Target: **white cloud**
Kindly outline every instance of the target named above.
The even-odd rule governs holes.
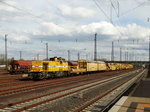
[[[36,33],[38,33],[37,36],[38,34],[43,35],[48,35],[52,36],[61,35],[67,35],[65,36],[70,35],[69,29],[66,28],[60,25],[55,24],[51,22],[44,22],[42,23],[41,24],[41,25],[38,32]]]
[[[112,39],[148,39],[148,35],[150,34],[150,30],[147,28],[140,26],[136,24],[129,24],[123,27],[124,26],[115,26],[112,24],[108,22],[104,21],[100,22],[95,22],[88,24],[84,25],[60,24],[56,24],[52,22],[42,22],[39,26],[32,29],[24,29],[16,28],[12,27],[0,28],[1,30],[0,34],[2,35],[4,34],[8,34],[12,37],[11,38],[17,41],[27,40],[31,40],[32,38],[32,36],[28,37],[27,35],[34,35],[34,37],[39,36],[49,36],[52,38],[54,38],[56,36],[60,36],[60,35],[64,36],[69,39],[71,35],[71,38],[81,37],[82,35],[82,38],[86,38],[87,35],[94,35],[94,33],[98,33],[98,35],[102,35],[101,38],[102,39],[107,39],[106,37],[110,37],[108,38],[109,40]],[[121,31],[121,35],[120,33]]]
[[[82,31],[86,33],[95,33],[95,32],[106,35],[113,35],[117,34],[117,32],[115,28],[111,23],[104,21],[101,22],[93,23],[86,25],[81,26],[81,31]]]
[[[118,27],[123,34],[127,37],[129,38],[127,39],[148,39],[148,35],[150,34],[150,29],[148,28],[143,27],[138,25],[134,23],[135,24],[129,24],[124,27],[120,26],[121,27]]]
[[[17,35],[17,36],[13,34],[14,35],[11,35],[12,38],[17,41],[29,41],[30,39],[30,38],[24,35]]]
[[[32,30],[30,33],[34,35],[44,35],[55,36],[62,35],[67,37],[70,38],[69,36],[71,36],[75,37],[81,35],[87,35],[91,34],[98,33],[98,35],[103,35],[109,37],[109,39],[147,39],[150,32],[149,28],[147,28],[140,26],[136,24],[129,24],[123,27],[124,26],[115,26],[112,24],[108,22],[104,21],[100,22],[96,22],[84,25],[71,25],[67,24],[58,25],[54,23],[50,22],[45,22],[41,23],[41,24],[38,29]],[[105,37],[100,37],[103,38]]]
[[[71,7],[67,5],[60,5],[59,8],[61,12],[62,15],[68,17],[77,19],[90,18],[91,18],[96,15],[96,12],[92,10],[82,7]]]
[[[8,40],[18,43],[22,43],[25,41],[33,41],[34,44],[30,46],[34,49],[37,44],[34,43],[41,41],[39,39],[43,38],[44,41],[51,43],[51,49],[56,49],[60,47],[64,50],[69,49],[87,48],[88,48],[89,52],[93,52],[93,41],[94,33],[97,32],[98,34],[98,38],[105,40],[109,40],[109,42],[101,42],[103,49],[99,51],[107,54],[111,53],[110,52],[111,42],[119,39],[121,40],[144,39],[142,40],[148,39],[150,32],[149,28],[148,23],[142,22],[148,19],[147,18],[148,12],[147,7],[134,10],[128,13],[123,16],[120,15],[121,24],[125,25],[114,25],[107,21],[105,21],[106,17],[104,15],[96,6],[91,0],[74,0],[70,2],[69,0],[65,0],[59,1],[60,0],[51,1],[52,5],[47,2],[48,0],[43,1],[43,0],[36,1],[33,5],[30,0],[25,0],[27,1],[21,0],[17,1],[9,0],[3,0],[11,6],[1,3],[0,4],[0,38],[4,38],[4,34],[8,34]],[[124,1],[120,1],[120,14],[138,5],[135,1],[131,0]],[[110,1],[100,1],[101,7],[109,17],[110,15]],[[141,48],[143,46],[136,46],[128,45],[127,47]],[[44,53],[45,47],[44,45],[43,51],[40,47],[38,52],[39,52],[43,55],[40,51]],[[63,45],[58,44],[59,39],[64,41]],[[24,45],[22,45],[21,49],[25,49],[27,47]],[[116,15],[113,10],[113,21]],[[80,42],[83,45],[76,45]],[[75,39],[78,39],[78,42],[75,42]],[[125,45],[125,42],[119,47]],[[19,12],[17,8],[21,9]],[[16,6],[14,9],[12,6]],[[114,23],[117,23],[117,19]],[[129,23],[126,25],[124,24]],[[17,49],[18,47],[14,48]],[[139,0],[137,1],[143,1]],[[107,46],[107,51],[106,49]]]

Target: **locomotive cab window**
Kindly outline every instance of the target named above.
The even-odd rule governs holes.
[[[48,70],[48,63],[43,63],[43,70]]]

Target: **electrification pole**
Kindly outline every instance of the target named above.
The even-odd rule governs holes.
[[[128,47],[127,49],[127,62],[128,60]]]
[[[5,33],[5,58],[6,70],[8,66],[7,53],[7,35]]]
[[[95,45],[94,48],[94,61],[98,60],[97,59],[97,33],[95,33],[94,44]]]
[[[150,75],[150,34],[149,36],[149,62],[148,67],[149,65],[148,69],[148,73],[147,76],[149,79]],[[149,16],[147,20],[149,23],[150,19]]]
[[[78,60],[80,60],[80,53],[78,51]]]
[[[86,54],[86,60],[88,60],[88,54]]]
[[[122,61],[122,48],[120,48],[120,61]]]
[[[150,61],[150,35],[149,37],[149,63]],[[150,63],[149,64],[150,66]]]
[[[127,59],[127,52],[125,50],[125,62]]]
[[[150,76],[150,35],[149,37],[149,68],[147,77],[149,78]]]
[[[39,60],[39,54],[37,54],[37,60]]]
[[[20,51],[20,61],[22,58],[22,51]]]
[[[111,1],[110,8],[110,20],[112,24],[112,9],[113,5]]]
[[[111,57],[111,61],[114,61],[114,42],[112,42],[112,50]]]
[[[70,50],[68,50],[68,61],[70,61]]]
[[[133,47],[133,61],[135,61],[135,49]]]
[[[48,60],[48,43],[46,43],[46,60]]]
[[[117,15],[119,19],[119,11],[120,7],[119,6],[119,2],[117,0],[118,10],[118,15]]]

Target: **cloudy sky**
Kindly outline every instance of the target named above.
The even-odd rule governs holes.
[[[110,61],[111,53],[111,47],[112,41],[114,42],[115,60],[119,60],[119,51],[121,47],[122,49],[123,61],[125,58],[125,52],[128,52],[128,60],[148,60],[148,40],[150,33],[150,0],[0,0],[0,48],[0,54],[4,54],[4,48],[5,44],[4,40],[5,34],[7,34],[8,44],[8,56],[9,58],[13,57],[18,60],[20,56],[19,52],[22,51],[22,58],[29,60],[37,58],[37,54],[39,54],[40,59],[44,59],[46,56],[46,43],[48,43],[49,51],[49,57],[55,56],[59,56],[67,58],[67,51],[70,50],[72,60],[76,60],[78,51],[80,54],[81,58],[86,58],[89,60],[93,60],[94,44],[94,34],[97,33],[97,46],[98,58],[106,58]]]

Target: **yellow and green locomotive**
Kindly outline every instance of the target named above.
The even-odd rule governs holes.
[[[42,79],[55,77],[59,77],[68,75],[69,68],[68,66],[68,62],[64,61],[66,60],[60,57],[59,58],[57,57],[53,57],[55,58],[50,58],[50,60],[48,61],[32,61],[32,66],[31,70],[29,74],[29,78],[34,79]]]

